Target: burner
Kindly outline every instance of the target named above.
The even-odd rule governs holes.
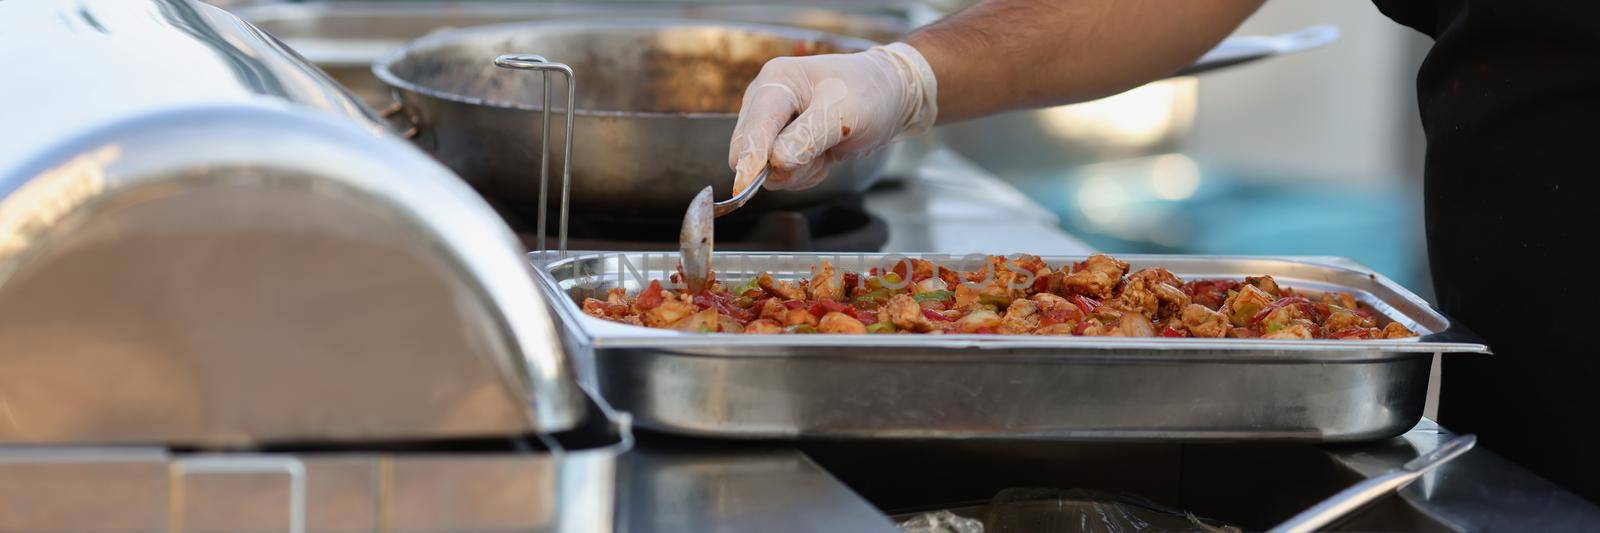
[[[887,225],[863,209],[861,196],[857,195],[821,205],[793,210],[754,212],[739,211],[717,220],[715,228],[715,248],[720,251],[793,251],[872,252],[880,250],[888,240]],[[598,215],[582,216],[574,214],[569,222],[568,248],[572,250],[676,251],[682,219],[641,219]],[[533,223],[500,210],[528,248],[535,249],[538,245]],[[556,247],[555,222],[547,228],[550,233],[547,244]]]

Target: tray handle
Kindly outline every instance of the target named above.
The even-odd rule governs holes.
[[[541,120],[539,202],[537,209],[538,259],[541,268],[548,261],[546,237],[547,203],[549,162],[550,108],[550,87],[549,72],[557,72],[563,76],[567,85],[567,102],[565,112],[565,129],[563,152],[561,194],[558,235],[559,258],[567,257],[567,244],[569,209],[571,160],[572,154],[576,84],[573,69],[565,64],[548,60],[543,56],[532,54],[505,54],[494,58],[494,65],[506,69],[536,71],[541,73],[542,90]]]

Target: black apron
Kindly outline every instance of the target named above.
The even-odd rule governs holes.
[[[1441,424],[1457,432],[1479,434],[1482,445],[1592,501],[1600,502],[1600,448],[1591,440],[1600,436],[1600,349],[1600,258],[1595,246],[1600,206],[1593,183],[1600,178],[1600,0],[1374,0],[1384,14],[1436,39],[1416,79],[1421,115],[1427,138],[1425,185],[1426,230],[1431,271],[1440,309],[1486,339],[1496,355],[1445,357],[1439,415]]]

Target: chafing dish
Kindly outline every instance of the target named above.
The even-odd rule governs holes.
[[[542,276],[568,334],[587,346],[601,393],[617,408],[631,412],[639,426],[673,432],[741,438],[802,437],[889,438],[1013,437],[1098,440],[1233,440],[1360,441],[1396,436],[1416,424],[1422,413],[1432,355],[1440,353],[1487,353],[1487,347],[1404,288],[1358,264],[1338,259],[1138,255],[1118,256],[1138,268],[1161,265],[1186,278],[1233,278],[1268,273],[1296,291],[1345,291],[1423,336],[1415,338],[1373,341],[1123,338],[980,335],[758,335],[690,334],[613,323],[583,315],[576,302],[619,285],[636,291],[648,279],[666,279],[677,266],[676,254],[592,253],[549,263]],[[720,279],[740,280],[763,270],[789,279],[809,275],[807,266],[825,258],[846,271],[891,267],[900,256],[889,254],[771,254],[718,253],[714,262]],[[1082,258],[1044,257],[1054,265]],[[960,258],[923,256],[938,262]]]
[[[454,175],[373,120],[371,112],[277,41],[219,9],[189,0],[88,0],[85,2],[0,2],[0,57],[10,72],[0,92],[9,127],[0,140],[0,443],[156,443],[222,446],[268,442],[459,438],[563,431],[586,416],[559,338],[514,236],[487,204]]]

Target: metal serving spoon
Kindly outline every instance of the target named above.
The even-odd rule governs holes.
[[[1309,532],[1316,531],[1380,498],[1394,493],[1425,474],[1471,450],[1476,443],[1475,435],[1466,435],[1452,439],[1428,453],[1414,459],[1397,468],[1356,484],[1332,496],[1271,529],[1270,532]]]
[[[750,184],[738,194],[723,202],[712,202],[713,190],[711,186],[704,187],[691,201],[685,215],[680,235],[681,271],[684,283],[691,293],[698,293],[705,287],[711,271],[711,258],[714,239],[713,225],[714,218],[725,215],[743,206],[764,184],[770,173],[769,168],[763,170]]]

